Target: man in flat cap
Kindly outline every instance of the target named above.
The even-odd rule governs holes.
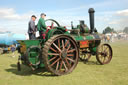
[[[29,39],[31,40],[37,38],[35,37],[36,35],[35,36],[36,30],[35,22],[36,18],[36,17],[37,16],[33,15],[32,14],[31,19],[28,24],[28,31]]]
[[[46,20],[44,20],[46,16],[46,14],[45,13],[41,13],[40,18],[37,25],[38,32],[39,30],[40,38],[42,38],[45,42],[45,38],[46,34],[45,34],[47,29],[50,29],[46,26],[45,21]]]

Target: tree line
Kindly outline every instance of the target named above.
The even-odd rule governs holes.
[[[112,28],[108,26],[109,27],[107,27],[103,30],[103,34],[111,33],[114,32],[112,33],[117,33],[116,29],[115,31],[114,28]],[[122,31],[127,34],[128,34],[128,27],[125,27]]]

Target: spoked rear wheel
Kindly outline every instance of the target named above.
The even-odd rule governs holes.
[[[113,53],[112,54],[112,49],[110,45],[108,44],[104,44],[100,45],[97,49],[96,58],[99,63],[103,65],[103,64],[107,64],[111,61]]]
[[[67,74],[73,71],[73,70],[76,66],[78,62],[78,50],[76,42],[70,37],[66,35],[56,35],[58,36],[54,36],[49,39],[45,44],[43,50],[43,58],[45,65],[45,66],[48,70],[56,75],[62,75]]]

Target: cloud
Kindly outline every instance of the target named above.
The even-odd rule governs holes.
[[[9,31],[11,31],[15,33],[27,33],[28,25],[28,21],[29,21],[32,14],[36,14],[35,15],[38,13],[31,11],[30,11],[26,13],[20,14],[15,11],[15,9],[11,8],[0,8],[0,30]]]
[[[31,11],[27,13],[21,14],[16,13],[15,9],[11,8],[0,8],[0,19],[5,20],[25,20],[30,18],[31,14],[35,13]]]
[[[0,26],[3,26],[1,27],[7,29],[5,30],[21,33],[26,33],[27,31],[28,26],[28,22],[30,18],[30,17],[32,14],[36,14],[39,19],[39,14],[41,13],[35,12],[29,12],[22,14],[20,14],[16,13],[15,9],[11,8],[0,8],[0,22],[1,20]],[[84,11],[87,13],[85,15],[77,16],[79,15],[73,15],[72,12],[70,16],[70,13],[67,12],[66,11],[65,13],[66,10],[64,12],[63,10],[63,12],[58,11],[53,11],[51,14],[49,11],[47,15],[51,15],[46,17],[48,18],[52,18],[56,20],[60,23],[60,25],[66,26],[70,28],[71,24],[71,20],[72,21],[74,22],[74,26],[78,25],[79,24],[79,20],[85,20],[85,22],[89,27],[89,16],[88,11]],[[103,22],[105,22],[109,20],[110,19],[107,14],[109,14],[109,12],[105,12],[105,14],[105,15],[104,16],[96,16],[96,22],[101,23],[97,25],[95,25],[99,28],[101,28],[100,24]],[[80,10],[84,8],[85,7],[80,8],[82,7],[78,8],[70,9],[68,10],[67,11],[73,11],[77,14],[78,13],[74,10],[78,10],[78,9]],[[61,13],[64,14],[65,15],[60,15]],[[104,13],[101,13],[101,15],[103,15]],[[36,20],[36,24],[37,22],[39,20]],[[54,15],[54,13],[56,14],[58,15]],[[102,29],[100,29],[98,29],[100,30]],[[1,21],[2,20],[4,21]]]
[[[28,21],[30,20],[30,16],[33,14],[35,14],[38,18],[36,21],[36,24],[37,22],[40,16],[39,17],[40,13],[36,12],[33,11],[33,12],[30,11],[26,13],[22,14],[18,14],[15,10],[16,9],[10,8],[0,8],[0,30],[6,29],[4,30],[9,31],[21,33],[26,33],[28,28]],[[78,24],[77,20],[78,21],[82,19],[85,19],[83,20],[87,19],[86,16],[70,16],[64,15],[66,16],[60,16],[62,15],[58,16],[50,15],[51,16],[47,16],[47,19],[51,18],[51,17],[56,20],[61,24],[59,25],[68,26],[68,28],[71,24],[71,21],[75,21],[74,24],[75,26],[77,22]],[[55,13],[56,15],[56,11],[51,13],[53,14]],[[51,14],[50,13],[49,11],[47,15]],[[60,13],[58,12],[57,12],[58,14]]]
[[[85,15],[84,16],[88,15],[88,10],[89,8],[93,8],[97,10],[101,9],[105,7],[109,7],[108,6],[110,7],[114,5],[113,3],[115,2],[112,0],[105,0],[107,1],[102,1],[98,2],[98,1],[94,3],[89,4],[85,4],[85,3],[82,5],[78,5],[75,7],[69,8],[58,10],[50,11],[46,11],[46,13],[53,16],[53,15],[58,16],[58,15],[61,16],[74,16],[83,15],[81,16]],[[115,1],[118,2],[119,5],[119,0]]]
[[[60,10],[56,10],[48,12],[48,14],[52,16],[52,15],[56,15],[55,16],[54,20],[55,19],[61,23],[61,21],[63,25],[65,25],[69,26],[71,21],[84,19],[86,23],[89,27],[89,19],[88,10],[90,7],[94,7],[95,11],[96,9],[95,17],[96,29],[97,27],[99,31],[102,32],[103,29],[107,26],[111,26],[116,29],[122,29],[125,25],[126,27],[126,23],[124,26],[124,19],[123,21],[121,17],[120,19],[119,13],[121,14],[119,11],[118,13],[118,17],[117,14],[118,9],[116,12],[115,8],[119,9],[118,8],[117,6],[122,6],[122,4],[123,4],[128,0],[126,0],[123,2],[120,1],[122,0],[106,0],[108,1],[103,1],[90,4],[80,5],[82,6],[77,6],[73,8],[64,9]],[[122,10],[120,11],[122,12]],[[58,17],[59,16],[61,17]]]
[[[20,16],[17,14],[15,12],[13,8],[0,8],[0,19],[20,19]]]
[[[103,1],[90,4],[86,4],[84,5],[78,6],[71,8],[58,10],[50,11],[48,11],[44,12],[48,15],[47,18],[52,18],[56,20],[62,25],[66,26],[70,26],[71,25],[71,21],[74,21],[74,25],[75,25],[79,24],[78,20],[85,20],[85,22],[89,27],[89,21],[88,8],[93,7],[94,7],[96,11],[95,18],[96,26],[100,32],[107,26],[109,26],[109,25],[116,29],[117,28],[119,29],[125,27],[123,26],[127,26],[128,18],[128,9],[122,10],[112,11],[110,10],[106,11],[106,9],[117,7],[118,3],[119,5],[121,0],[106,0],[108,1]],[[20,32],[24,33],[27,32],[28,24],[29,19],[30,21],[30,16],[33,14],[35,14],[38,18],[36,22],[36,24],[39,18],[40,13],[36,11],[29,11],[26,13],[21,14],[17,13],[15,9],[11,8],[0,8],[0,31],[3,28],[5,28],[10,31],[10,30],[14,32]],[[114,5],[113,3],[116,1],[116,2]],[[109,8],[106,8],[107,7]],[[105,11],[102,11],[103,10]]]
[[[128,9],[124,9],[126,10],[117,11],[117,13],[116,14],[120,16],[128,16]]]
[[[122,29],[122,30],[126,27],[128,27],[128,22],[127,24],[128,20],[128,9],[123,9],[125,10],[121,10],[115,11],[116,12],[112,15],[114,16],[112,17],[110,22],[108,23],[113,26],[117,29],[119,30]]]

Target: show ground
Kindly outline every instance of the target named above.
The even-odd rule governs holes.
[[[17,64],[16,66],[18,55],[19,55],[16,51],[15,53],[15,57],[12,57],[12,53],[4,54],[0,55],[0,85],[128,85],[128,41],[117,41],[119,42],[115,42],[111,43],[111,44],[113,51],[113,56],[112,60],[109,64],[105,65],[99,65],[97,61],[96,60],[95,56],[92,56],[90,60],[86,63],[79,61],[79,62],[77,66],[73,72],[67,75],[61,76],[53,76],[48,72],[45,71],[45,69],[40,69],[37,71],[32,71],[29,67],[22,65],[21,68],[22,68],[20,72],[18,71],[17,70]]]

